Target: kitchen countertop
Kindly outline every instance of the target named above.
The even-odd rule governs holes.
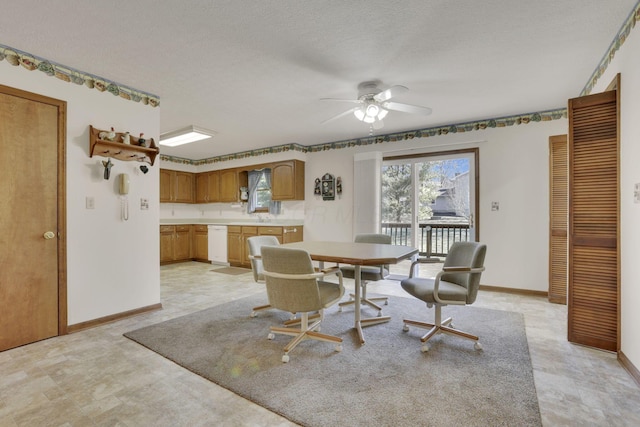
[[[177,225],[190,224],[213,225],[229,225],[262,226],[304,226],[304,220],[271,220],[260,222],[256,220],[225,219],[209,219],[205,218],[191,219],[174,219],[170,218],[168,219],[160,219],[160,225]]]

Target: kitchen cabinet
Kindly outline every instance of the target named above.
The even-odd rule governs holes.
[[[164,169],[160,169],[160,202],[185,203],[193,203],[195,198],[194,193],[195,181],[193,173],[187,172]]]
[[[305,194],[304,182],[305,174],[305,163],[298,160],[282,161],[271,164],[271,184],[272,200],[278,201],[287,200],[304,200]]]
[[[210,171],[196,174],[196,183],[195,181],[196,189],[196,203],[211,203],[218,202],[220,198],[219,193],[219,171]]]
[[[225,169],[219,171],[219,202],[234,202],[238,201],[239,197],[238,174],[237,169]]]
[[[160,228],[160,264],[173,262],[186,261],[191,259],[191,225],[162,225]]]
[[[192,249],[193,259],[197,261],[203,261],[208,262],[208,225],[192,225],[193,230]]]
[[[243,257],[242,232],[242,226],[227,226],[227,255],[228,261],[230,265],[241,265]]]
[[[227,226],[228,250],[228,262],[233,266],[245,267],[250,268],[250,263],[247,239],[252,236],[261,235],[271,235],[277,237],[280,243],[291,243],[303,240],[303,230],[302,226]]]

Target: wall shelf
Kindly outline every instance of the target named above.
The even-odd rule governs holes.
[[[145,162],[153,166],[156,157],[159,153],[159,149],[156,144],[153,138],[146,139],[147,146],[140,146],[138,137],[130,135],[130,144],[124,144],[121,139],[125,133],[121,132],[117,132],[114,141],[100,139],[99,134],[106,131],[90,126],[90,158],[95,155],[105,157],[110,157],[125,161],[132,161]]]

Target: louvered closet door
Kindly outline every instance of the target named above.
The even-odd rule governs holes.
[[[550,202],[549,257],[549,285],[548,298],[551,303],[567,304],[567,295],[568,233],[568,150],[567,135],[558,135],[549,137],[550,161]]]
[[[618,135],[618,113],[616,90],[569,100],[569,236],[568,337],[569,341],[613,351],[618,350],[619,304],[619,256],[618,251],[619,211],[618,170],[619,166]]]

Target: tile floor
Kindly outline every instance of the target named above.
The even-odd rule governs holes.
[[[162,297],[163,309],[72,334],[47,340],[0,353],[0,426],[292,426],[290,422],[180,367],[122,336],[124,332],[263,291],[263,285],[254,283],[251,274],[234,276],[211,273],[213,266],[199,263],[184,263],[161,267]],[[548,303],[545,298],[481,291],[475,305],[483,307],[522,312],[524,317],[542,418],[544,426],[640,426],[640,388],[618,362],[613,354],[570,344],[566,340],[566,307]],[[405,296],[396,281],[384,281],[369,285],[370,291]],[[407,274],[407,265],[402,265],[395,272]],[[416,344],[417,358],[420,344]],[[421,274],[429,274],[428,268]]]

